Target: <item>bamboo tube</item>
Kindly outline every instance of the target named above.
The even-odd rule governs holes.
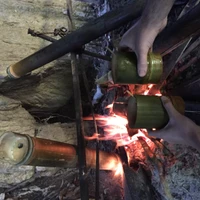
[[[22,165],[40,166],[57,167],[63,167],[74,168],[78,166],[78,158],[76,148],[76,146],[60,142],[39,138],[31,137],[27,135],[18,134],[16,133],[10,132],[2,135],[0,139],[1,155],[13,164]],[[100,170],[117,170],[121,161],[117,154],[100,151],[99,154]],[[87,167],[96,168],[96,152],[92,149],[86,148],[86,161]]]

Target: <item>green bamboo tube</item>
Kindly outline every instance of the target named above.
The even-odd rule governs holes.
[[[168,124],[169,118],[167,113],[163,105],[160,97],[156,96],[148,96],[136,95],[134,96],[129,98],[127,109],[127,116],[130,128],[143,128],[150,129],[154,128],[158,129],[162,128]],[[170,98],[175,108],[182,114],[184,113],[184,102],[182,98],[181,97],[173,96],[175,97],[170,96],[169,98]]]
[[[137,58],[134,52],[116,52],[113,54],[112,61],[112,75],[114,83],[119,84],[157,84],[160,80],[161,76],[163,72],[163,64],[161,56],[158,54],[149,53],[147,57],[148,66],[148,70],[146,76],[142,77],[139,77],[137,70]]]

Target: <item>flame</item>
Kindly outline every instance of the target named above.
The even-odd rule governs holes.
[[[90,140],[94,139],[103,140],[112,140],[116,142],[118,147],[119,146],[124,146],[127,154],[129,164],[133,159],[133,157],[140,160],[145,160],[145,155],[146,151],[150,154],[155,151],[155,146],[153,142],[147,136],[147,130],[145,129],[138,129],[138,133],[130,137],[128,133],[127,124],[128,126],[128,121],[127,119],[114,114],[115,115],[109,116],[102,116],[98,115],[97,114],[96,119],[98,119],[97,124],[99,127],[103,128],[104,132],[104,136],[101,136],[96,133],[92,136],[91,137],[85,136],[85,139]],[[120,162],[120,164],[113,168],[113,171],[114,169],[116,175],[122,175],[123,171],[123,169]],[[90,117],[86,117],[85,120],[92,120],[92,118]],[[112,161],[108,164],[112,165]]]
[[[155,96],[161,96],[163,95],[159,92],[160,93],[156,93]]]
[[[110,104],[104,108],[108,109],[112,109],[113,108],[113,104]]]
[[[152,157],[153,153],[154,152],[155,152],[156,147],[153,141],[146,136],[147,132],[147,130],[145,129],[140,129],[137,134],[133,136],[133,141],[135,141],[131,143],[126,147],[126,151],[128,159],[129,165],[131,161],[135,160],[139,160],[144,162],[146,158],[146,153],[147,155]]]
[[[146,137],[147,133],[146,129],[138,129],[138,133],[134,135],[131,137],[129,136],[127,128],[128,124],[128,120],[127,119],[114,114],[111,116],[104,116],[96,115],[97,125],[102,128],[103,128],[104,132],[104,136],[100,136],[99,134],[95,133],[94,132],[93,136],[85,136],[85,139],[88,140],[93,140],[98,138],[100,140],[111,140],[116,141],[118,147],[119,146],[126,146],[130,144],[136,140],[138,140],[138,137],[145,137],[148,142],[150,139]],[[92,120],[92,117],[85,117],[84,120]]]
[[[128,120],[119,116],[114,114],[113,116],[107,116],[106,119],[108,120],[104,121],[100,121],[98,124],[99,127],[103,128],[104,132],[104,133],[106,140],[114,140],[117,142],[117,146],[123,146],[129,144],[131,141],[131,139],[128,134],[127,128],[126,128],[128,124]]]
[[[85,139],[89,140],[96,139],[98,138],[99,140],[113,140],[117,142],[117,146],[123,146],[128,144],[132,141],[129,135],[128,134],[127,128],[126,128],[128,124],[128,120],[124,118],[114,114],[111,116],[104,116],[96,115],[95,118],[97,121],[97,125],[102,128],[103,128],[104,132],[104,137],[98,137],[98,134],[94,133],[92,137],[85,136]],[[84,120],[92,120],[92,118],[90,117],[85,117]]]
[[[153,84],[149,84],[147,87],[147,88],[143,94],[144,95],[148,95],[150,91],[153,86]],[[161,92],[159,90],[153,95],[158,96],[162,96]]]
[[[150,84],[147,86],[148,90],[147,88],[143,95],[148,95],[150,90],[153,86],[153,84]]]
[[[123,169],[121,161],[116,167],[115,174],[115,176],[122,176],[123,174]]]
[[[112,112],[113,106],[113,104],[108,105],[104,108],[109,109],[111,114],[106,116],[99,115],[95,115],[95,120],[96,118],[98,127],[100,127],[104,130],[104,134],[103,136],[98,134],[99,133],[94,133],[91,137],[85,136],[86,141],[87,140],[93,140],[98,138],[98,140],[112,140],[116,142],[118,147],[119,146],[124,146],[127,154],[129,164],[132,160],[136,159],[135,160],[139,159],[140,161],[144,161],[145,159],[145,155],[148,154],[152,156],[155,149],[156,148],[154,142],[150,141],[152,140],[147,137],[147,130],[145,129],[138,129],[138,133],[132,136],[129,136],[128,129],[127,130],[128,125],[128,121],[127,118],[124,118],[117,115]],[[121,161],[116,167],[111,168],[115,171],[115,175],[122,175],[123,173],[123,169]],[[153,84],[149,84],[143,95],[148,95],[150,91],[153,86]],[[92,120],[94,119],[90,116],[91,117],[85,117],[84,120]],[[158,96],[162,96],[159,90],[155,95]],[[109,165],[113,165],[112,161],[111,159]],[[132,96],[130,92],[129,95],[131,95]]]

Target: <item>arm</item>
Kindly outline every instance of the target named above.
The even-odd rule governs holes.
[[[194,147],[195,148],[200,152],[200,127],[198,126],[192,121],[186,117],[180,114],[173,106],[171,102],[168,98],[164,97],[162,97],[163,106],[164,106],[169,116],[169,121],[167,125],[162,129],[157,131],[148,131],[149,135],[166,140],[167,142],[177,144],[182,144]]]
[[[131,28],[124,34],[120,43],[120,47],[122,48],[127,47],[129,48],[136,53],[138,60],[138,74],[142,77],[146,75],[147,71],[147,55],[150,48],[151,48],[154,41],[158,33],[166,26],[167,22],[167,16],[174,2],[174,0],[147,0],[147,3],[142,15],[142,16],[132,28]]]
[[[173,5],[174,1],[175,0],[147,0],[147,3],[142,15],[141,20],[143,24],[148,26],[150,27],[161,23],[167,19],[167,15],[168,15]]]

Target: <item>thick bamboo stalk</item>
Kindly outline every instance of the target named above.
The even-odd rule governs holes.
[[[63,167],[74,168],[78,166],[77,146],[50,140],[39,138],[31,137],[27,135],[23,135],[10,132],[4,134],[0,139],[1,143],[0,144],[1,154],[4,154],[5,158],[14,164],[21,165],[41,166],[56,167]],[[120,159],[117,154],[100,151],[99,154],[99,168],[102,170],[117,170],[120,164]],[[94,149],[86,148],[86,163],[87,167],[94,168],[96,167],[96,153]]]

